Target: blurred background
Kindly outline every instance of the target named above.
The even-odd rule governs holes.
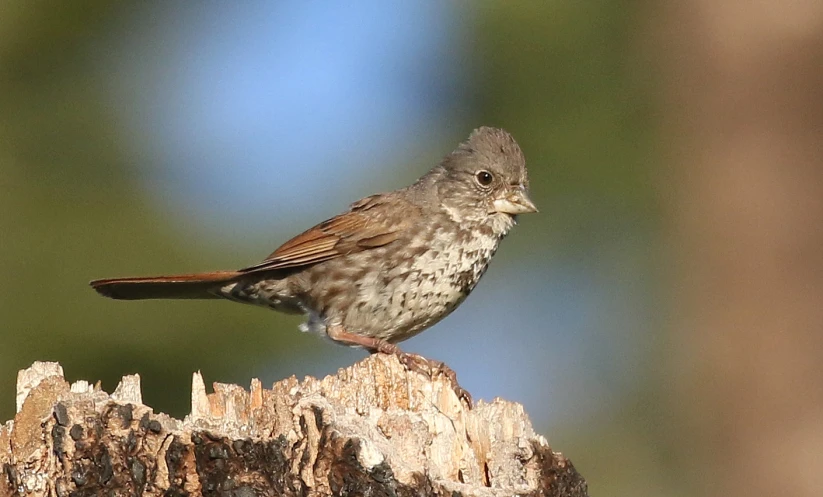
[[[804,1],[778,3],[589,1],[363,2],[342,6],[316,2],[118,3],[92,0],[60,3],[0,2],[0,276],[0,420],[13,417],[15,373],[36,360],[60,361],[69,379],[101,380],[109,392],[122,374],[140,373],[147,404],[178,417],[187,413],[191,371],[202,370],[207,380],[245,384],[257,376],[266,384],[291,375],[328,375],[366,355],[298,332],[300,319],[228,302],[117,302],[98,297],[86,284],[94,278],[238,268],[259,261],[285,240],[366,195],[406,185],[425,172],[478,125],[503,126],[519,141],[527,157],[538,215],[523,216],[473,295],[451,317],[405,344],[405,349],[447,362],[477,399],[500,397],[524,403],[538,430],[587,477],[592,495],[821,495],[823,482],[823,92],[823,3]]]

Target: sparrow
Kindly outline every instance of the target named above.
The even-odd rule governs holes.
[[[520,147],[509,133],[499,128],[480,127],[437,165],[411,185],[391,192],[368,196],[352,204],[347,211],[312,227],[283,244],[261,262],[238,270],[164,276],[100,279],[89,282],[95,291],[109,298],[125,300],[156,299],[225,299],[308,316],[300,328],[348,346],[362,347],[371,353],[396,354],[409,369],[432,375],[439,372],[447,375],[459,396],[471,406],[471,396],[458,385],[454,372],[444,364],[402,352],[396,344],[427,329],[454,311],[474,289],[502,241],[515,224],[518,214],[538,212],[529,196],[526,163]]]

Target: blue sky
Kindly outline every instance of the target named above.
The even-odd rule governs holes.
[[[112,52],[117,69],[110,77],[115,103],[125,107],[129,130],[144,142],[151,155],[142,159],[154,165],[144,177],[146,188],[162,202],[175,202],[179,208],[220,223],[245,223],[258,228],[272,222],[269,208],[284,202],[309,221],[333,212],[378,187],[394,189],[400,171],[423,144],[442,142],[442,132],[457,139],[470,130],[470,123],[448,131],[466,105],[462,100],[465,72],[460,51],[455,49],[464,29],[447,2],[370,2],[275,2],[190,4],[171,3],[165,16],[147,10],[143,25]],[[404,177],[421,175],[430,165],[424,162]]]

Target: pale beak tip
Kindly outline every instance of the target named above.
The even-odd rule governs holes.
[[[525,192],[526,191],[520,191],[515,194],[508,197],[499,199],[494,201],[494,209],[496,212],[514,215],[528,213],[535,213],[539,211]]]
[[[523,191],[520,196],[519,203],[525,208],[524,213],[538,213],[539,211],[536,206],[527,194]]]

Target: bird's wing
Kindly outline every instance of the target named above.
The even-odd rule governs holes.
[[[412,205],[388,194],[382,194],[365,198],[353,204],[349,211],[321,223],[286,242],[260,263],[240,270],[244,273],[301,267],[311,265],[341,256],[386,245],[398,239],[407,226],[408,212]]]

